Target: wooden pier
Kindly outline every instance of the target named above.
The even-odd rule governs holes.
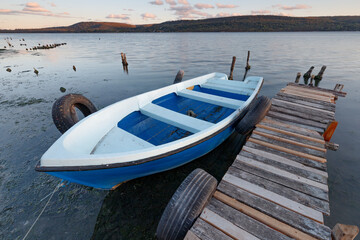
[[[335,102],[339,96],[345,97],[346,93],[336,90],[331,90],[290,83],[272,99],[272,106],[264,119],[258,124],[232,165],[228,170],[219,184],[215,193],[184,239],[314,239],[331,239],[331,229],[324,225],[323,215],[330,215],[327,179],[326,149],[337,145],[324,141],[323,135],[330,134],[335,123]]]

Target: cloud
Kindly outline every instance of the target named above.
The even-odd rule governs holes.
[[[190,5],[188,1],[186,0],[178,0],[178,3],[181,4],[186,5]]]
[[[262,15],[271,14],[272,12],[268,10],[255,10],[251,11],[251,14],[254,15]]]
[[[54,3],[49,4],[53,7],[56,7],[56,4]]]
[[[141,15],[144,20],[152,19],[155,19],[156,17],[156,15],[151,13],[144,13],[142,14]]]
[[[25,9],[24,7],[23,11],[32,12],[50,12],[50,11],[46,9],[41,7],[38,3],[34,2],[29,2],[25,5]]]
[[[224,17],[236,16],[240,16],[243,14],[237,13],[230,13],[220,12],[222,13],[218,13],[215,17],[219,18]]]
[[[212,15],[205,12],[199,11],[200,10],[195,10],[192,6],[188,5],[183,5],[185,6],[173,6],[169,9],[176,12],[174,14],[178,16],[178,19],[191,19],[198,18],[195,16],[208,17],[206,18],[212,17]]]
[[[290,11],[294,10],[307,9],[311,8],[311,6],[303,4],[298,4],[294,6],[289,6],[278,4],[277,5],[273,5],[274,8],[278,8],[284,10]]]
[[[217,8],[237,8],[238,6],[237,5],[229,4],[228,5],[224,4],[216,3]]]
[[[166,3],[172,6],[175,6],[177,3],[176,4],[175,0],[165,0]]]
[[[69,13],[65,12],[61,13],[54,13],[40,6],[38,3],[34,2],[28,2],[22,10],[0,9],[0,15],[35,15],[53,17],[58,17],[67,18],[71,17]]]
[[[198,9],[205,9],[214,8],[214,6],[210,4],[206,4],[198,3],[200,4],[195,4],[194,7]]]
[[[128,20],[130,19],[128,14],[108,14],[110,15],[106,16],[106,18],[113,19],[117,19]]]
[[[150,4],[155,5],[162,5],[165,3],[161,0],[157,0],[149,2]]]

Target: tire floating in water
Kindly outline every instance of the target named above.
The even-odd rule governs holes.
[[[218,183],[216,179],[202,169],[196,169],[188,175],[178,188],[167,205],[159,222],[156,233],[158,240],[173,240],[184,239],[186,234],[211,198],[216,189]]]
[[[271,101],[268,97],[264,96],[261,96],[255,100],[254,104],[252,104],[246,114],[240,121],[236,126],[235,129],[238,133],[242,135],[246,135],[254,129],[256,124],[257,124],[265,117],[271,106]]]
[[[79,119],[76,112],[76,108],[80,110],[85,117],[97,111],[97,110],[93,103],[87,98],[80,94],[68,94],[56,100],[52,108],[52,115],[53,121],[58,130],[62,133],[64,133],[79,121]]]

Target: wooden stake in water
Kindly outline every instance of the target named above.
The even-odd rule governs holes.
[[[233,80],[233,72],[236,60],[236,56],[233,56],[231,67],[230,71],[230,75],[228,79],[231,80]]]
[[[247,60],[245,70],[246,70],[244,75],[243,80],[244,81],[248,72],[251,68],[250,64],[249,66],[250,51],[248,51]]]
[[[301,72],[298,72],[296,78],[295,83],[299,83],[299,81],[301,77]]]
[[[179,70],[177,74],[173,83],[175,84],[181,82],[183,78],[184,74],[184,71],[183,70]]]
[[[308,81],[311,76],[311,74],[314,68],[314,66],[311,66],[309,70],[303,75],[304,80],[304,84],[307,85],[308,83]]]
[[[314,80],[315,80],[315,84],[316,88],[318,86],[320,81],[321,81],[325,70],[326,70],[326,66],[324,65],[319,72],[315,77]]]

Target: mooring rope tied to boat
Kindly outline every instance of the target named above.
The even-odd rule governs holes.
[[[29,229],[25,235],[22,240],[25,240],[41,216],[45,210],[56,191],[58,191],[60,187],[66,186],[68,184],[65,184],[64,180],[60,180],[62,181],[55,187],[53,191],[42,199],[39,201],[41,202],[48,197],[50,197],[49,198],[45,205],[38,216],[37,217],[34,222]]]

